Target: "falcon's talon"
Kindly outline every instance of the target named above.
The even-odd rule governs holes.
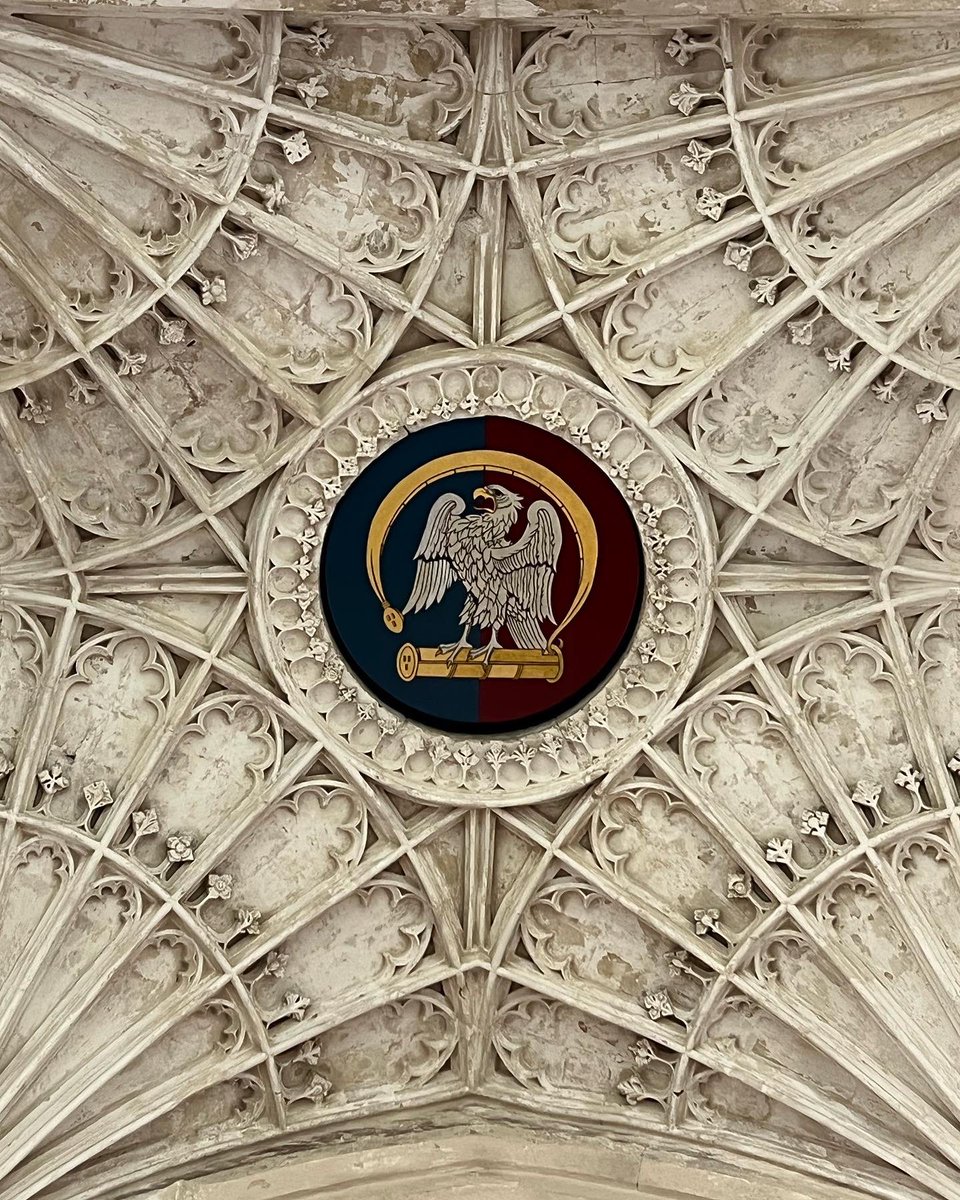
[[[456,657],[458,653],[461,649],[471,650],[469,641],[463,640],[456,643],[449,643],[438,645],[438,652],[447,658],[448,662],[452,662]]]
[[[486,645],[470,651],[469,657],[471,661],[477,660],[481,660],[485,665],[489,665],[492,656],[495,650],[501,648],[499,644],[493,636]]]

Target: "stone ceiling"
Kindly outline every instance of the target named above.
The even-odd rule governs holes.
[[[562,1119],[566,1127],[723,1151],[889,1200],[960,1199],[960,851],[956,781],[960,761],[960,365],[960,19],[546,22],[241,12],[30,9],[0,14],[0,1193],[1,1200],[119,1196],[281,1145],[457,1111]],[[647,559],[646,601],[628,654],[599,691],[553,725],[495,740],[434,733],[363,690],[328,635],[316,575],[328,519],[353,479],[403,435],[466,414],[514,415],[589,452],[637,518]]]

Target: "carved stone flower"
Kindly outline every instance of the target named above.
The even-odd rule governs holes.
[[[328,648],[326,643],[315,636],[310,638],[308,646],[308,654],[316,661],[321,662],[325,662],[328,652]]]
[[[871,391],[881,402],[886,403],[896,402],[899,398],[896,386],[896,380],[892,378],[888,379],[878,380],[871,385]]]
[[[953,755],[948,762],[948,769],[952,772],[960,774],[960,748]]]
[[[18,417],[28,422],[40,425],[46,423],[52,411],[50,401],[44,397],[40,397],[22,392],[22,404],[18,411]]]
[[[136,376],[141,373],[146,363],[146,355],[142,353],[134,353],[112,344],[120,359],[117,373],[121,376]]]
[[[0,779],[10,774],[14,769],[15,763],[5,754],[0,751]]]
[[[223,276],[217,275],[210,278],[201,278],[200,282],[201,292],[201,302],[205,306],[226,302],[227,298],[226,280]]]
[[[617,1085],[618,1092],[628,1105],[636,1106],[648,1098],[648,1092],[643,1086],[642,1081],[635,1076],[631,1076]]]
[[[391,735],[395,733],[399,727],[400,720],[395,714],[384,711],[378,710],[378,725],[382,734]]]
[[[319,537],[312,527],[310,527],[296,535],[296,540],[303,550],[312,549],[319,547]]]
[[[329,91],[322,83],[322,77],[317,74],[306,79],[298,81],[295,85],[295,89],[303,104],[309,109],[315,107],[317,101],[329,95]]]
[[[872,809],[878,808],[881,791],[881,786],[877,783],[867,780],[859,780],[852,795],[853,803]]]
[[[711,908],[709,909],[699,909],[694,912],[694,925],[696,936],[705,936],[710,933],[720,934],[720,913],[718,909]]]
[[[643,998],[644,1005],[650,1017],[654,1021],[673,1016],[674,1012],[668,993],[662,990],[654,993],[647,992]]]
[[[657,642],[653,639],[645,639],[638,644],[637,649],[637,653],[641,664],[647,664],[655,659],[657,652]]]
[[[772,306],[776,302],[779,282],[776,278],[768,276],[761,276],[750,281],[749,292],[753,299],[760,303],[764,303]]]
[[[308,636],[312,640],[320,629],[320,623],[316,615],[310,612],[304,612],[296,623]]]
[[[263,974],[271,977],[280,978],[284,975],[289,959],[289,955],[285,952],[278,950],[272,950],[268,954],[263,967]]]
[[[682,164],[699,174],[704,174],[706,168],[716,152],[711,146],[697,139],[692,139],[687,145],[685,154],[681,158]]]
[[[263,196],[264,205],[268,212],[274,213],[286,203],[285,185],[280,175],[275,175],[260,189]]]
[[[312,152],[306,134],[301,130],[297,130],[287,137],[280,140],[279,144],[287,161],[293,165],[305,160]]]
[[[800,829],[802,833],[809,836],[822,837],[826,835],[829,818],[829,813],[822,810],[807,810],[802,813],[800,821]]]
[[[234,932],[236,936],[241,933],[248,933],[252,935],[259,934],[260,930],[261,911],[254,909],[247,909],[237,908],[235,915],[237,923],[237,927]]]
[[[727,201],[727,197],[712,187],[705,187],[698,190],[695,203],[696,211],[701,215],[715,221],[719,221],[723,215]]]
[[[897,785],[918,795],[920,785],[925,777],[921,771],[909,764],[905,764],[901,768],[894,781]]]
[[[136,839],[158,833],[160,828],[158,816],[155,809],[151,808],[146,810],[137,810],[132,815],[132,822]]]
[[[97,810],[113,804],[114,798],[107,783],[101,780],[83,787],[83,795],[88,808],[87,818],[88,822]]]
[[[669,103],[683,115],[689,117],[695,112],[704,98],[704,95],[691,85],[688,81],[684,80],[680,84],[678,90],[669,95]]]
[[[650,1041],[644,1038],[637,1041],[633,1048],[634,1063],[638,1068],[642,1068],[648,1065],[657,1058]]]
[[[67,788],[69,784],[69,779],[63,772],[60,764],[56,763],[38,773],[38,779],[41,789],[48,795],[52,795]]]
[[[91,806],[101,806],[112,802],[113,798],[109,787],[105,781],[101,780],[88,785],[85,785],[83,789],[84,797]]]
[[[465,770],[478,764],[480,760],[473,748],[469,743],[463,743],[454,750],[453,756],[456,762]]]
[[[810,318],[793,320],[787,323],[787,328],[792,345],[808,345],[812,344],[813,328],[817,318],[811,317]]]
[[[839,350],[835,350],[829,347],[824,347],[824,354],[830,370],[836,370],[842,373],[849,373],[852,365],[852,347],[844,347]]]
[[[792,865],[793,847],[792,839],[787,838],[773,838],[767,843],[766,856],[767,861],[784,865]]]
[[[332,46],[333,36],[322,23],[316,23],[310,27],[309,33],[306,37],[307,46],[311,54],[318,58]]]
[[[917,402],[915,406],[915,410],[921,422],[925,424],[936,422],[946,421],[948,416],[945,406],[945,396],[941,396],[931,399],[924,399]]]
[[[89,407],[95,403],[99,388],[96,384],[78,375],[69,368],[67,372],[71,380],[71,385],[68,400],[68,404],[73,407]]]
[[[685,974],[689,971],[689,952],[683,949],[678,949],[669,956],[670,968],[670,974],[678,976]]]
[[[227,874],[218,875],[212,873],[207,879],[208,895],[208,899],[219,899],[226,900],[231,897],[233,888],[233,879],[231,875]]]
[[[723,265],[732,266],[739,271],[744,272],[748,271],[755,248],[747,243],[736,241],[732,241],[726,245],[723,260]]]
[[[297,1021],[302,1020],[311,1003],[311,999],[294,991],[289,991],[283,996],[284,1015],[288,1016]]]
[[[752,889],[752,881],[749,875],[744,872],[736,872],[728,875],[727,884],[727,894],[728,898],[748,898]]]
[[[191,835],[185,834],[174,834],[166,839],[167,858],[172,863],[188,862],[193,860],[193,839]]]
[[[180,319],[165,320],[161,319],[158,340],[161,345],[181,344],[185,339],[187,324],[185,320]]]
[[[672,37],[665,47],[666,53],[677,61],[679,66],[686,66],[696,54],[700,48],[685,30],[679,29],[674,32]]]

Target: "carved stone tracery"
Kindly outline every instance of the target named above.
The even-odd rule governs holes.
[[[954,18],[597,20],[208,10],[48,9],[0,16],[0,962],[0,1200],[129,1195],[289,1141],[351,1136],[391,1114],[527,1116],[736,1155],[741,1173],[766,1162],[882,1200],[960,1197],[958,962],[960,713],[957,513],[960,249],[955,245],[960,39]],[[647,593],[633,642],[602,688],[555,724],[495,740],[436,734],[368,695],[338,655],[318,600],[318,563],[332,512],[365,467],[412,430],[480,415],[508,415],[556,434],[592,457],[623,496],[643,539]]]

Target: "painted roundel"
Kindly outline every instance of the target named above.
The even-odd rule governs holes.
[[[547,431],[516,419],[489,416],[449,420],[406,436],[369,464],[340,497],[327,528],[320,564],[320,596],[329,629],[345,661],[368,689],[391,707],[424,724],[449,732],[491,735],[535,727],[577,707],[610,676],[627,649],[638,623],[643,592],[643,556],[636,522],[621,492],[599,465],[577,447]]]

